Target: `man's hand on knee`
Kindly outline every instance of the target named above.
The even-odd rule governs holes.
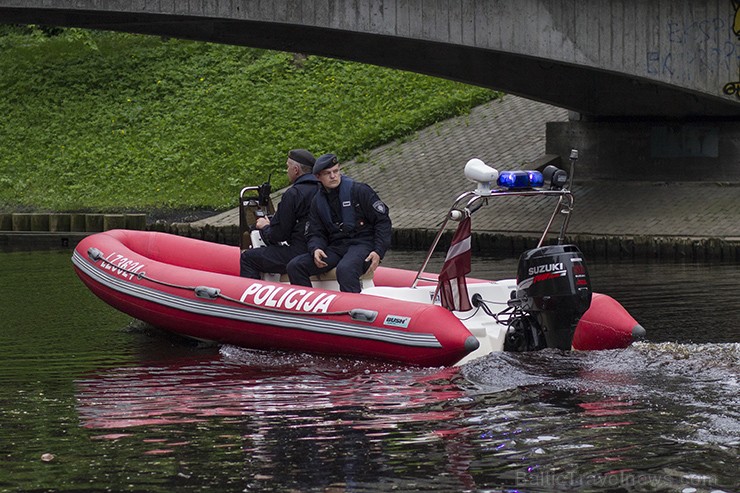
[[[379,264],[381,260],[379,254],[372,250],[369,255],[366,257],[365,262],[371,262],[366,272],[371,273],[375,271]]]
[[[327,266],[327,263],[323,260],[327,258],[327,257],[326,253],[321,249],[316,249],[314,252],[313,256],[314,264],[319,268],[323,268]]]

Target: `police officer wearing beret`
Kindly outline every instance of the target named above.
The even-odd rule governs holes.
[[[285,274],[288,261],[307,252],[306,235],[307,220],[311,202],[319,187],[318,179],[312,174],[315,157],[306,149],[294,149],[289,152],[286,164],[288,177],[292,185],[283,195],[276,211],[272,218],[257,218],[256,226],[267,247],[249,249],[242,252],[240,260],[240,276],[259,279],[262,272]],[[287,241],[287,245],[280,244]]]
[[[316,194],[312,202],[309,217],[308,242],[308,253],[295,258],[287,266],[290,283],[311,287],[310,276],[326,272],[336,267],[336,275],[341,291],[359,293],[361,289],[359,277],[368,271],[374,271],[390,246],[391,234],[391,223],[387,207],[369,185],[355,181],[341,174],[337,157],[333,154],[325,154],[316,159],[313,172],[321,183],[320,191]]]

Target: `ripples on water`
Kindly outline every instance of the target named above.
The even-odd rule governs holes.
[[[723,488],[732,492],[740,430],[738,390],[738,344],[694,345],[641,343],[627,350],[592,353],[562,353],[556,350],[525,354],[494,354],[459,368],[415,369],[332,358],[258,352],[227,346],[211,358],[187,358],[177,362],[112,369],[74,382],[80,426],[90,431],[90,439],[109,442],[115,448],[137,451],[132,455],[177,458],[179,475],[204,481],[203,460],[185,459],[205,445],[219,475],[233,480],[233,467],[243,468],[242,485],[258,491],[282,491],[293,488],[375,491],[398,484],[403,491],[452,491],[484,489],[503,484],[548,492],[557,482],[576,489],[623,486],[638,491],[647,487],[679,491],[692,486],[700,491]]]
[[[0,256],[0,270],[18,288],[2,302],[11,309],[2,322],[0,418],[1,491],[205,491],[515,491],[740,491],[737,468],[740,439],[740,347],[737,266],[678,267],[678,274],[668,266],[593,265],[597,289],[615,295],[649,330],[650,341],[623,350],[574,353],[554,351],[520,354],[493,354],[458,368],[415,368],[346,359],[190,345],[129,321],[91,296],[71,274],[68,255]],[[511,277],[511,262],[488,262],[479,268],[478,276]],[[696,311],[707,314],[700,320],[685,315]],[[691,309],[712,299],[712,306]]]

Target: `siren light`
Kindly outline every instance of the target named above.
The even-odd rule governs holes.
[[[544,183],[544,179],[542,173],[538,171],[534,170],[529,170],[531,171],[527,171],[529,180],[530,187],[542,187]]]
[[[505,171],[501,172],[498,178],[498,186],[511,189],[522,189],[536,187],[541,187],[545,181],[541,172],[532,170],[530,171],[519,170],[514,171]]]
[[[473,158],[466,163],[464,170],[464,174],[468,179],[477,183],[478,185],[476,192],[478,195],[487,196],[491,195],[491,183],[495,183],[500,173],[495,169],[485,164],[481,159]]]

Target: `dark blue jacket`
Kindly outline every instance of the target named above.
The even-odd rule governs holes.
[[[273,245],[285,241],[292,245],[306,245],[306,227],[311,203],[320,186],[318,179],[312,174],[308,173],[298,177],[291,187],[284,192],[275,214],[270,220],[270,225],[260,230],[261,235],[266,244]]]
[[[317,249],[325,250],[327,246],[347,241],[355,243],[367,243],[382,259],[390,246],[392,226],[387,205],[382,202],[375,191],[367,184],[354,181],[342,174],[340,186],[336,189],[328,191],[322,187],[313,200],[309,217],[308,251],[312,254]]]

